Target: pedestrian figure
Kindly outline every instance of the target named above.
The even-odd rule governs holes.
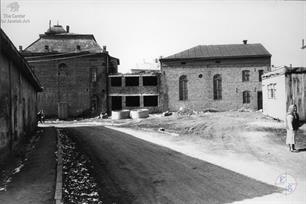
[[[43,110],[41,110],[41,123],[45,123],[45,114]]]
[[[40,110],[37,114],[37,118],[38,120],[41,124],[44,123],[45,117],[44,111],[42,110]]]
[[[297,106],[294,104],[289,106],[288,111],[286,118],[286,131],[287,129],[286,143],[289,147],[289,151],[293,152],[297,152],[297,150],[295,148],[295,138],[297,131],[300,126],[299,116],[297,112]]]

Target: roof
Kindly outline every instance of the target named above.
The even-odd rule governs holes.
[[[32,70],[27,62],[24,58],[18,51],[8,37],[0,27],[0,42],[1,46],[0,49],[2,49],[2,53],[3,53],[13,60],[14,64],[15,64],[17,69],[19,69],[19,70],[26,79],[28,79],[29,83],[32,84],[37,91],[42,91],[42,89],[38,79]]]
[[[98,53],[103,51],[96,41],[92,34],[76,34],[65,31],[61,25],[56,25],[49,28],[45,34],[40,34],[39,39],[34,42],[22,51],[24,52],[31,53],[68,53],[84,51],[88,51],[92,53]]]
[[[199,45],[197,46],[169,56],[165,58],[162,58],[161,61],[167,61],[183,59],[205,59],[226,58],[230,58],[253,57],[271,57],[271,55],[265,48],[262,44],[227,44],[225,45]]]
[[[283,68],[279,68],[270,72],[266,73],[261,77],[264,79],[274,77],[282,75],[293,74],[306,74],[306,67],[281,67]]]

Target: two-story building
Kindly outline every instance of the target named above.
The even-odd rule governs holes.
[[[109,73],[117,73],[117,66],[119,63],[119,59],[110,56],[105,46],[102,49],[92,34],[76,34],[70,32],[70,27],[66,25],[66,30],[60,25],[51,26],[44,34],[40,34],[38,39],[23,50],[21,52],[31,66],[37,76],[42,84],[44,91],[38,95],[38,107],[43,110],[50,117],[56,117],[64,119],[69,117],[88,116],[94,116],[109,110],[107,104],[108,97],[107,88],[107,77]]]
[[[183,107],[198,111],[212,109],[220,111],[235,110],[243,107],[251,109],[262,109],[262,99],[261,76],[266,72],[270,70],[271,54],[260,44],[248,44],[246,40],[241,44],[215,45],[200,45],[167,57],[160,59],[163,84],[166,94],[164,97],[167,104],[167,108],[171,111],[176,111]]]

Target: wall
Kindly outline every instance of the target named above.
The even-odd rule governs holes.
[[[199,111],[209,109],[215,109],[220,111],[235,110],[243,107],[257,110],[258,107],[257,98],[258,91],[261,91],[261,83],[259,80],[259,70],[264,70],[265,73],[269,68],[270,59],[246,59],[245,61],[233,60],[217,62],[213,61],[184,61],[182,65],[182,61],[162,62],[162,70],[164,81],[163,83],[168,94],[167,97],[169,110],[173,111],[177,111],[180,107],[184,107]],[[220,74],[222,78],[222,100],[213,100],[213,76],[216,74]],[[179,101],[179,76],[186,75],[188,80],[187,84],[188,90],[188,100],[184,101]],[[251,98],[249,104],[243,104],[243,99],[242,92],[245,91],[250,91]],[[242,70],[250,70],[250,81],[246,82],[242,82]],[[198,77],[202,73],[202,78]]]
[[[11,151],[16,150],[16,148],[25,135],[33,131],[36,127],[36,119],[37,103],[36,99],[37,93],[33,86],[29,82],[20,72],[20,70],[13,62],[10,58],[3,53],[0,52],[0,122],[0,161],[4,159]]]
[[[282,120],[284,120],[286,116],[287,106],[286,102],[287,100],[287,91],[285,75],[283,74],[281,75],[276,75],[278,76],[263,79],[262,83],[263,97],[263,113],[268,116]],[[275,98],[269,98],[268,95],[268,85],[270,84],[275,84],[276,88],[276,91]]]
[[[128,74],[124,75],[110,75],[109,78],[109,92],[110,96],[109,99],[109,103],[112,110],[113,108],[111,97],[114,96],[121,96],[122,100],[122,109],[134,109],[145,108],[149,109],[150,114],[151,113],[162,112],[163,108],[164,100],[161,87],[161,75],[159,74],[135,74],[131,75]],[[126,97],[129,96],[139,96],[140,98],[140,106],[130,107],[126,106]],[[156,106],[144,106],[144,96],[158,96],[158,105]],[[144,86],[143,83],[143,77],[147,77],[145,76],[156,76],[157,78],[157,85],[155,86]],[[139,85],[137,86],[125,86],[125,83],[126,77],[138,77],[139,79]],[[121,86],[119,87],[115,87],[111,85],[111,78],[115,78],[113,77],[120,77],[121,79]]]
[[[94,56],[79,57],[57,60],[58,59],[53,59],[46,61],[30,61],[30,65],[32,66],[35,73],[38,77],[42,85],[44,90],[38,97],[38,105],[39,109],[43,109],[48,117],[58,117],[58,103],[67,103],[69,117],[96,115],[102,112],[107,112],[106,72],[106,60],[105,55],[93,55]],[[97,69],[96,82],[91,82],[91,77],[92,69]],[[66,68],[58,68],[63,62],[66,66]],[[116,70],[117,65],[113,65],[114,69]],[[93,108],[95,102],[96,104],[96,109]]]
[[[300,119],[306,121],[306,73],[289,73],[291,74],[287,74],[286,78],[287,92],[287,101],[286,105],[288,110],[289,105],[294,104],[296,104],[298,113],[299,113]]]

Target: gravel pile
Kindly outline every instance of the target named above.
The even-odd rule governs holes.
[[[90,204],[92,203],[99,204],[103,203],[100,196],[98,192],[98,187],[96,182],[90,171],[93,167],[89,158],[78,150],[76,143],[71,140],[64,131],[60,128],[59,133],[62,145],[63,157],[63,201],[65,204],[72,203]]]

